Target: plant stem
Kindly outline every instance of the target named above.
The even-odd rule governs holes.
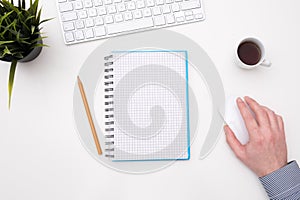
[[[15,73],[17,64],[17,60],[13,60],[11,63],[9,77],[8,85],[9,99],[8,106],[10,110],[11,100],[12,92],[13,88]]]

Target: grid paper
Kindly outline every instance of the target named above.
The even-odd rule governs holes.
[[[133,51],[131,52],[113,52],[114,57],[113,61],[114,101],[114,156],[114,161],[127,160],[154,160],[177,159],[189,159],[189,150],[188,114],[187,109],[188,105],[187,98],[187,72],[186,51],[174,51],[170,52],[162,51]]]

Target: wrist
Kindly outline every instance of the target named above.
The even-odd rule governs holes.
[[[286,160],[285,162],[277,163],[270,166],[261,171],[260,171],[257,173],[256,173],[258,177],[261,177],[266,176],[286,166],[288,163]]]

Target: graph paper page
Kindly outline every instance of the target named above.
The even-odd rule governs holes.
[[[188,70],[187,61],[187,51],[139,51],[123,52],[113,52],[113,73],[114,89],[113,94],[114,106],[114,156],[113,160],[117,161],[150,160],[189,159],[189,140],[188,107],[187,74]]]

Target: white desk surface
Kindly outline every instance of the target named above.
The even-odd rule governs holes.
[[[113,171],[96,162],[83,148],[75,131],[72,112],[73,90],[77,73],[86,58],[103,40],[70,46],[64,46],[58,18],[45,24],[44,32],[49,36],[45,41],[51,48],[44,48],[37,60],[27,64],[18,64],[11,111],[7,110],[7,81],[9,65],[1,61],[0,66],[0,199],[13,200],[21,199],[36,200],[70,199],[74,200],[119,199],[136,200],[171,199],[175,200],[188,199],[192,200],[207,199],[236,199],[253,200],[268,199],[255,175],[236,159],[226,143],[223,135],[212,153],[204,160],[197,160],[204,137],[199,136],[192,147],[192,160],[185,162],[178,162],[166,169],[155,173],[143,175],[130,175]],[[265,0],[240,1],[204,0],[204,4],[207,18],[204,22],[170,28],[169,29],[186,35],[202,46],[214,62],[222,78],[226,93],[232,93],[242,95],[251,95],[264,104],[273,108],[284,117],[285,121],[289,160],[295,159],[300,161],[299,140],[299,109],[300,95],[299,91],[300,79],[299,51],[300,43],[300,1],[296,0],[283,1]],[[265,45],[268,57],[273,63],[272,68],[247,71],[237,68],[233,61],[233,52],[237,41],[245,36],[252,35],[261,38]],[[55,0],[48,1],[43,0],[43,18],[58,17]]]

